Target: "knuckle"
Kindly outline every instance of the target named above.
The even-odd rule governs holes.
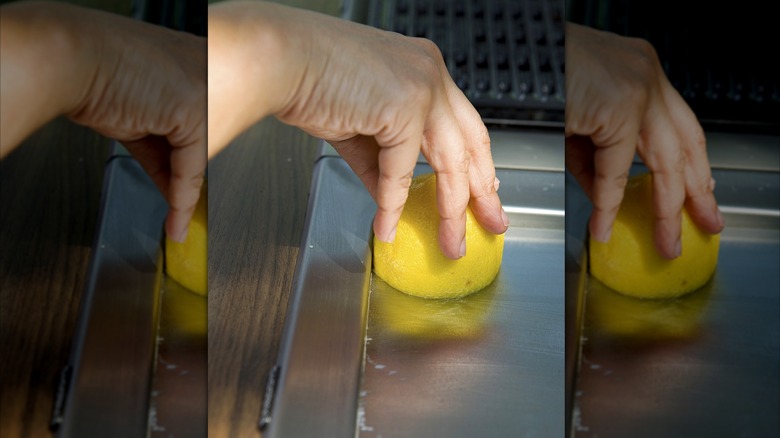
[[[702,126],[696,126],[692,133],[692,137],[688,147],[692,152],[702,153],[706,153],[707,144],[706,137],[703,130]]]
[[[424,38],[416,38],[415,40],[420,48],[423,49],[424,53],[433,60],[437,60],[442,58],[441,52],[439,48],[432,40]]]
[[[417,67],[426,77],[439,77],[440,68],[444,63],[443,56],[439,47],[431,40],[423,38],[415,38],[414,40],[419,50],[418,56],[416,61]]]
[[[433,91],[431,83],[423,77],[406,80],[400,83],[396,93],[390,97],[393,101],[394,107],[407,113],[410,109],[414,112],[420,112],[426,115],[433,99]]]
[[[437,169],[437,173],[444,175],[468,175],[470,164],[470,156],[464,151],[452,152],[454,151],[447,151],[434,154],[432,165]]]
[[[618,173],[607,172],[607,170],[602,168],[595,168],[595,177],[604,183],[608,189],[615,189],[624,190],[628,182],[629,176],[628,170]]]
[[[375,113],[374,117],[378,125],[383,131],[387,131],[394,127],[398,126],[398,118],[399,114],[397,110],[391,109],[395,107],[389,107],[384,110]]]
[[[411,186],[413,175],[413,171],[408,172],[408,173],[400,175],[390,175],[384,173],[380,174],[381,183],[386,187],[388,186],[390,187],[399,188],[407,191]]]
[[[618,174],[605,173],[603,169],[595,169],[595,175],[596,181],[598,181],[600,186],[598,190],[594,190],[593,197],[594,206],[599,210],[611,212],[617,210],[622,200],[625,189],[628,182],[628,171]]]
[[[485,123],[480,123],[478,129],[476,136],[477,141],[476,146],[481,149],[490,150],[491,141],[488,129],[484,124]]]
[[[652,44],[645,39],[637,38],[630,38],[629,40],[634,53],[635,58],[634,61],[639,69],[653,73],[655,73],[656,69],[659,64],[659,59],[656,51]]]
[[[707,173],[695,177],[689,190],[688,196],[694,199],[698,199],[711,196],[711,175],[708,171]]]
[[[493,175],[487,175],[479,179],[479,184],[480,192],[473,194],[473,200],[481,200],[486,198],[490,198],[498,192],[497,178]]]

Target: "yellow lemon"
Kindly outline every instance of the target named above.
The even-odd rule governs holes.
[[[183,243],[175,242],[166,236],[166,246],[165,250],[166,262],[166,272],[168,276],[186,288],[201,295],[207,295],[207,185],[204,181],[198,202],[188,229],[187,237]]]
[[[609,242],[603,243],[590,239],[590,273],[610,288],[624,294],[642,298],[671,298],[693,291],[705,284],[713,274],[717,264],[720,236],[704,233],[693,223],[687,211],[683,210],[681,239],[682,255],[676,259],[668,260],[659,255],[653,243],[655,217],[653,211],[652,178],[651,174],[643,174],[629,179]]]
[[[466,231],[467,252],[465,256],[457,260],[449,259],[441,252],[438,241],[439,216],[436,199],[436,180],[434,174],[426,174],[415,178],[412,182],[407,200],[398,225],[395,240],[391,243],[382,242],[374,237],[374,269],[376,274],[393,287],[408,294],[426,298],[457,298],[479,291],[491,283],[498,273],[503,253],[504,235],[494,235],[480,226],[470,209],[467,210]]]
[[[205,339],[207,332],[207,296],[193,293],[182,285],[170,278],[166,278],[163,287],[161,324],[166,324],[168,333],[176,332],[179,339],[183,336],[201,339]]]

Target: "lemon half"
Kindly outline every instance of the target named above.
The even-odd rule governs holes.
[[[610,288],[624,294],[642,298],[673,298],[695,290],[705,284],[714,273],[718,257],[720,236],[703,232],[693,223],[687,211],[683,210],[681,239],[682,255],[672,261],[659,255],[653,242],[655,218],[653,210],[652,176],[648,173],[629,178],[623,200],[614,224],[610,240],[604,244],[590,238],[590,273]]]
[[[183,243],[175,242],[166,236],[165,256],[166,260],[166,272],[168,276],[186,288],[201,295],[207,295],[207,185],[204,180],[198,202],[188,229],[187,237]]]
[[[441,251],[438,240],[439,218],[436,199],[436,179],[434,174],[426,174],[414,178],[398,226],[394,242],[386,243],[374,238],[374,270],[377,275],[393,287],[408,294],[425,298],[457,298],[479,291],[491,283],[497,276],[502,260],[504,240],[504,234],[497,235],[485,230],[476,220],[470,208],[467,209],[466,228],[467,251],[465,256],[457,260],[448,259]]]

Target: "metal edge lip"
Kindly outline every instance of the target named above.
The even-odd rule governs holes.
[[[718,208],[723,213],[741,215],[760,216],[780,218],[780,211],[764,208],[741,207],[737,206],[722,206]]]
[[[491,149],[496,168],[564,171],[564,134],[558,130],[528,129],[524,130],[508,129],[494,129],[490,131],[491,137]],[[712,169],[725,169],[773,172],[780,172],[780,136],[757,134],[738,134],[718,132],[706,132],[708,158]],[[321,141],[318,156],[338,156],[338,152],[325,141]],[[634,158],[634,163],[643,163],[637,154]],[[418,159],[418,163],[427,163],[421,154]]]
[[[305,225],[301,244],[276,367],[272,371],[266,390],[272,392],[265,400],[259,426],[267,437],[308,436],[353,436],[358,419],[358,394],[364,351],[371,259],[369,240],[370,228],[366,231],[365,241],[355,236],[358,244],[319,238],[323,234],[321,227],[336,223],[350,228],[356,235],[363,232],[352,222],[359,221],[362,213],[336,208],[336,222],[323,225],[323,221],[333,220],[322,206],[328,194],[342,196],[344,187],[335,188],[323,182],[328,176],[325,168],[344,161],[340,158],[322,158],[315,163]],[[355,260],[337,260],[333,256],[336,245],[347,245],[339,249],[350,249],[358,256],[362,253],[362,267],[358,268]],[[306,323],[313,311],[325,316],[325,322],[317,327]],[[316,366],[318,376],[327,375],[328,379],[314,378],[311,372],[311,366]],[[334,328],[340,333],[323,336],[323,332]],[[345,165],[339,166],[353,177],[352,171]],[[353,290],[361,290],[359,294],[346,294]],[[331,275],[338,270],[338,279]],[[367,193],[357,195],[368,197]]]
[[[504,210],[508,213],[521,214],[527,215],[550,216],[565,217],[565,210],[561,209],[550,209],[542,208],[524,207],[504,206]]]
[[[774,135],[713,132],[706,133],[708,155],[711,167],[723,169],[735,169],[776,172],[780,172],[780,136]]]
[[[340,349],[341,362],[328,357],[326,361],[315,360],[303,361],[301,355],[296,356],[295,350],[301,350],[311,338],[312,327],[305,326],[307,312],[304,307],[312,308],[312,304],[303,302],[312,300],[314,294],[324,294],[333,281],[314,274],[316,281],[306,280],[305,276],[312,276],[311,270],[323,268],[311,268],[312,261],[327,252],[322,250],[323,243],[344,240],[344,236],[322,237],[324,229],[318,224],[333,199],[365,197],[351,204],[374,204],[362,185],[343,159],[337,156],[321,156],[315,164],[307,210],[307,216],[294,276],[291,301],[288,306],[277,366],[273,368],[267,382],[264,404],[258,425],[266,436],[275,437],[317,435],[326,436],[342,436],[332,427],[339,422],[340,432],[354,434],[359,426],[359,389],[364,365],[366,320],[369,303],[367,297],[371,276],[370,263],[370,216],[361,208],[359,214],[347,208],[340,208],[332,215],[342,219],[341,229],[358,229],[357,234],[366,233],[366,240],[345,249],[366,253],[359,282],[353,274],[349,291],[353,291],[356,299],[358,288],[363,297],[360,324],[352,323],[352,330],[360,335],[349,352],[343,353],[344,345],[353,337],[331,336],[325,346],[309,343],[309,347]],[[563,220],[562,185],[552,186],[552,193],[561,193],[561,209],[557,207],[540,187],[534,193],[508,192],[508,198],[529,197],[530,204],[509,212],[534,216],[552,216]],[[345,389],[332,398],[324,396],[321,391],[325,385],[319,380],[308,380],[315,372],[322,381],[324,375],[339,381]],[[325,399],[341,405],[337,412],[331,409],[327,418],[322,419],[321,407],[314,403],[316,399],[321,405]],[[320,313],[331,313],[327,308],[319,307]],[[327,330],[324,324],[318,324],[319,331]],[[324,142],[320,142],[321,149],[329,146]],[[536,177],[546,173],[555,174],[559,172],[540,172]],[[355,219],[365,225],[355,226]],[[499,169],[499,173],[515,171]],[[316,370],[312,369],[312,363],[316,363]],[[328,264],[321,261],[320,266]],[[307,369],[308,374],[300,372]]]
[[[74,375],[80,366],[81,362],[84,339],[88,330],[88,317],[92,309],[92,301],[98,274],[96,269],[98,257],[94,247],[99,241],[106,219],[108,196],[115,182],[113,176],[115,168],[109,164],[116,158],[115,154],[117,144],[112,141],[110,154],[104,169],[104,182],[100,197],[96,231],[93,237],[93,247],[90,255],[88,273],[81,302],[73,337],[69,360],[62,373],[49,427],[52,432],[58,433],[65,420],[67,409],[73,396],[72,389]]]
[[[162,254],[161,250],[162,224],[167,205],[161,196],[146,196],[151,190],[154,194],[157,189],[149,179],[141,179],[138,187],[128,188],[123,178],[136,182],[141,175],[146,175],[135,160],[128,156],[114,155],[107,160],[97,226],[92,249],[89,268],[69,361],[60,386],[63,391],[56,396],[62,401],[52,414],[51,429],[59,436],[87,436],[94,434],[117,436],[135,436],[148,429],[149,409],[149,393],[154,369],[156,326],[159,313],[159,291],[162,273]],[[117,203],[129,205],[137,214],[131,215],[116,213]],[[138,323],[142,326],[124,327],[125,322]],[[132,222],[140,218],[147,221],[141,224]],[[120,329],[112,330],[117,323]]]
[[[283,389],[282,381],[288,377],[289,369],[289,355],[293,346],[296,329],[295,322],[300,311],[300,301],[301,275],[305,265],[304,261],[308,255],[307,243],[312,228],[310,216],[318,203],[319,183],[322,171],[319,165],[320,159],[318,158],[314,165],[306,213],[299,254],[296,263],[290,297],[279,348],[278,358],[267,379],[260,419],[258,421],[258,427],[265,435],[272,436],[278,428],[278,415],[279,405],[276,400]]]
[[[565,171],[565,158],[564,134],[561,130],[527,129],[504,129],[494,128],[489,130],[491,138],[491,150],[496,168]],[[708,160],[712,169],[723,169],[780,172],[780,136],[760,134],[741,134],[718,132],[706,132]],[[321,140],[317,156],[339,156],[337,151],[328,142]],[[635,155],[633,163],[644,163],[639,156]],[[418,158],[418,163],[428,163],[422,154]]]
[[[711,169],[760,171],[765,172],[780,172],[780,136],[767,134],[730,133],[717,131],[707,131],[705,134],[708,159]],[[637,164],[643,164],[643,160],[636,154],[632,163]]]

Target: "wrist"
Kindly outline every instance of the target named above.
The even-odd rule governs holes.
[[[2,86],[2,105],[3,149],[12,147],[33,131],[53,118],[72,111],[85,93],[95,65],[89,39],[81,37],[77,21],[83,8],[58,3],[38,2],[21,2],[4,6],[2,10]]]
[[[308,31],[295,20],[296,9],[262,2],[224,2],[209,7],[209,70],[208,74],[209,112],[209,155],[225,146],[232,138],[266,116],[274,115],[288,106],[295,96],[307,67],[308,57]]]

